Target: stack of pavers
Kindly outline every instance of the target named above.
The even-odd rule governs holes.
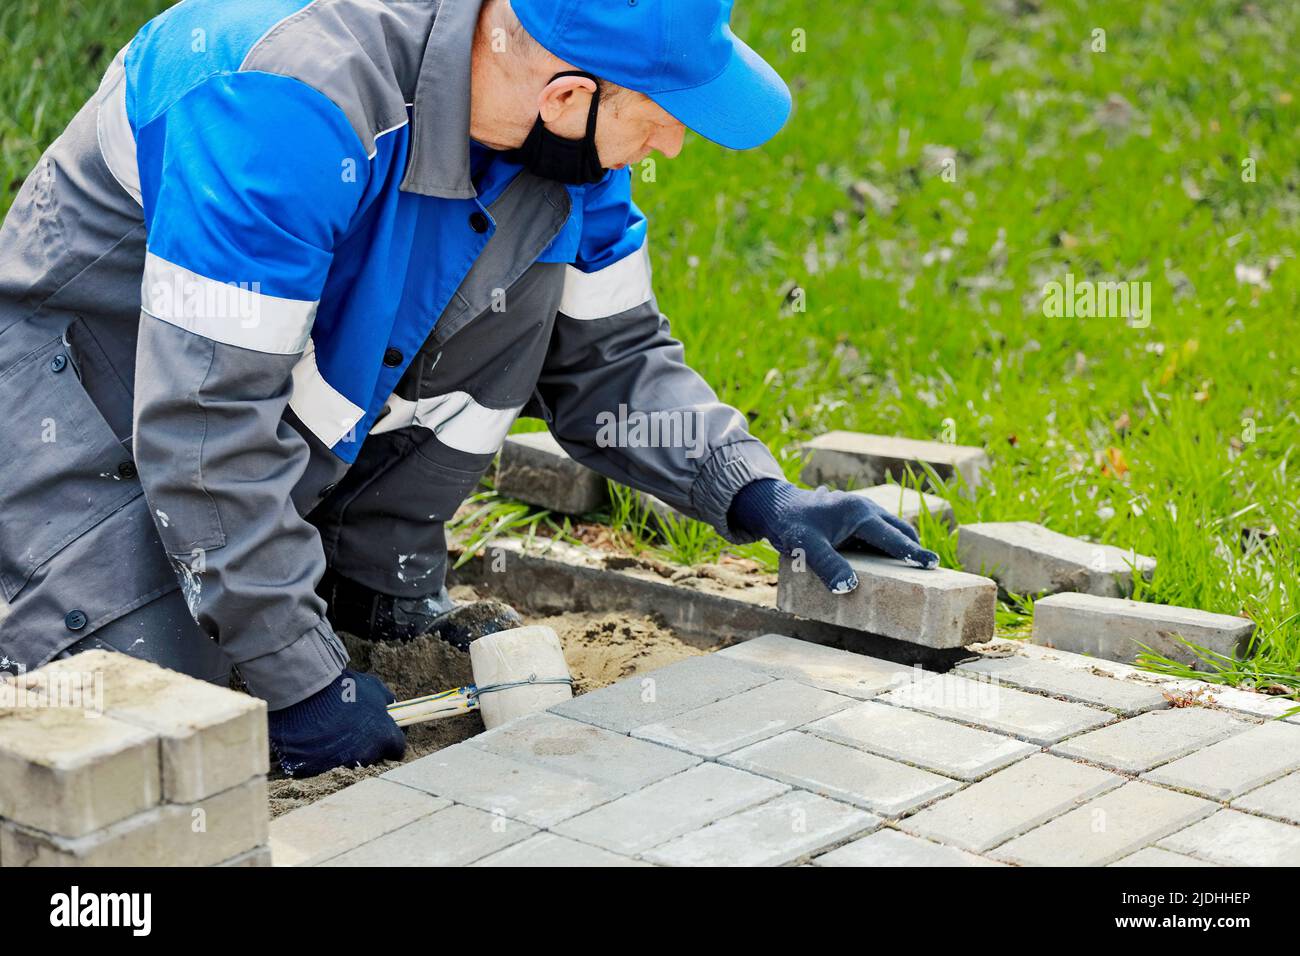
[[[0,867],[38,866],[269,865],[266,775],[269,763],[264,702],[116,653],[96,651],[54,662],[0,686]]]

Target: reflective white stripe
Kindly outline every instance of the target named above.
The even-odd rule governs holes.
[[[651,268],[647,244],[643,243],[640,249],[621,260],[595,273],[585,273],[571,266],[567,267],[564,287],[559,310],[564,315],[577,320],[594,320],[619,314],[649,301],[653,296]]]
[[[306,350],[292,370],[293,390],[289,405],[300,420],[318,439],[331,448],[350,432],[365,412],[336,390],[323,378],[316,364],[314,342],[308,341]]]
[[[474,454],[490,454],[499,450],[522,408],[494,409],[481,405],[465,392],[454,392],[413,402],[391,395],[387,403],[390,411],[371,430],[370,434],[378,434],[416,425],[432,430],[445,445],[464,452]]]
[[[298,354],[306,347],[317,309],[317,302],[287,299],[261,294],[259,282],[218,282],[147,253],[142,284],[142,308],[152,316],[215,341],[265,353]]]
[[[142,205],[142,198],[135,139],[130,127],[126,106],[126,76],[123,64],[125,49],[117,55],[107,70],[100,87],[97,120],[97,137],[102,156],[109,170],[119,184],[137,203]]]

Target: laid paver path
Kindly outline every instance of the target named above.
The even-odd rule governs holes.
[[[1137,674],[1082,669],[1078,660],[998,647],[942,676],[775,635],[646,673],[424,757],[272,822],[271,841],[277,865],[686,866],[696,865],[939,866],[1040,865],[1149,866],[1300,865],[1300,723],[1264,719],[1245,708],[1193,705]]]

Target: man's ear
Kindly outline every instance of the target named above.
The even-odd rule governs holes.
[[[576,101],[580,101],[582,105],[582,112],[585,117],[590,102],[588,97],[582,93],[594,95],[597,89],[595,82],[584,77],[570,75],[556,78],[546,85],[539,95],[538,112],[545,124],[553,123],[571,109]]]

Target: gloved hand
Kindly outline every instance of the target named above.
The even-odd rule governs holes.
[[[732,524],[760,537],[765,537],[779,551],[788,556],[801,549],[809,567],[833,593],[849,593],[859,585],[857,575],[836,549],[846,545],[862,545],[917,567],[930,569],[938,566],[938,555],[921,547],[917,533],[907,522],[863,497],[821,488],[811,492],[777,479],[760,479],[744,487],[734,498],[728,514]]]
[[[396,699],[381,680],[373,675],[345,669],[334,682],[303,701],[268,714],[270,744],[284,773],[291,777],[311,777],[337,767],[365,766],[386,759],[398,760],[405,754],[406,742],[404,734],[385,709]]]

